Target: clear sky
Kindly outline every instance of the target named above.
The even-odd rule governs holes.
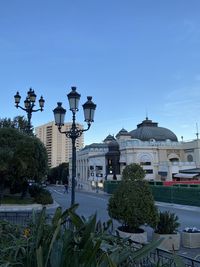
[[[0,87],[1,91],[0,104],[0,118],[12,117],[19,115],[26,115],[24,111],[15,108],[13,97],[18,90],[22,98],[22,105],[27,91],[32,86],[39,98],[42,93],[45,100],[45,109],[43,113],[38,112],[33,114],[32,122],[35,127],[53,120],[53,110],[59,101],[63,102],[63,106],[68,110],[67,94],[71,91],[71,86],[77,86],[77,90],[81,95],[80,105],[86,101],[87,95],[91,95],[97,106],[94,123],[89,131],[85,133],[85,144],[100,142],[109,134],[117,134],[122,127],[129,131],[133,130],[148,115],[149,119],[158,122],[159,126],[171,129],[177,136],[179,140],[183,136],[184,140],[195,139],[197,123],[200,129],[200,0],[194,0],[32,0],[0,0]],[[77,117],[78,122],[83,123],[83,113],[81,105]],[[71,121],[71,112],[67,111],[65,122]]]

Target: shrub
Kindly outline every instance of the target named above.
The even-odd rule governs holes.
[[[173,213],[168,212],[170,211],[166,211],[164,212],[160,212],[159,215],[159,220],[157,225],[155,229],[155,232],[159,234],[175,234],[178,230],[178,226],[179,228],[180,224],[178,221],[178,216]]]
[[[42,192],[42,187],[40,185],[36,184],[31,184],[33,185],[29,186],[29,192],[30,196],[34,198]]]
[[[122,173],[122,179],[121,183],[109,200],[108,207],[108,212],[111,218],[115,219],[122,224],[123,228],[130,232],[138,232],[138,228],[142,225],[147,224],[155,228],[158,220],[158,215],[156,205],[155,207],[153,196],[149,185],[144,179],[145,173],[140,165],[136,164],[132,164],[127,166]]]
[[[34,197],[36,202],[39,204],[45,205],[48,204],[52,204],[53,202],[53,200],[50,192],[45,189],[41,188],[40,192]]]

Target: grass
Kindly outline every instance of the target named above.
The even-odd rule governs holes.
[[[23,198],[23,199],[19,196],[11,195],[13,196],[9,195],[3,195],[5,196],[1,199],[0,203],[3,204],[22,204],[20,205],[27,204],[31,204],[35,203],[33,198],[27,197]]]

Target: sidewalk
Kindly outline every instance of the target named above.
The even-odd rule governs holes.
[[[169,207],[170,209],[170,207],[178,209],[191,211],[200,212],[200,207],[195,206],[183,205],[171,203],[159,202],[155,202],[157,206],[165,207]]]
[[[25,205],[5,204],[1,204],[0,207],[0,212],[29,212],[33,210],[38,211],[42,210],[43,207],[45,207],[41,204],[29,204]],[[54,201],[54,203],[52,204],[45,205],[45,206],[47,210],[51,209],[55,209],[60,206],[59,205],[58,203]]]

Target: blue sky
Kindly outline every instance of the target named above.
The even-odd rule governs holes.
[[[77,86],[77,90],[81,95],[81,105],[86,101],[87,95],[91,95],[97,106],[94,123],[89,131],[85,133],[85,144],[100,142],[109,134],[116,135],[122,127],[129,131],[133,130],[148,114],[149,119],[158,122],[159,126],[172,129],[180,141],[181,135],[186,140],[195,138],[196,124],[200,125],[200,1],[196,0],[82,0],[0,0],[0,87],[1,91],[0,118],[12,117],[19,115],[25,115],[24,111],[15,108],[13,95],[18,91],[22,95],[22,104],[28,89],[32,86],[39,98],[42,93],[45,100],[45,109],[43,113],[38,112],[33,114],[32,122],[34,127],[53,120],[53,110],[59,101],[63,102],[63,106],[68,110],[68,104],[67,95],[70,91],[71,86]],[[82,106],[77,114],[77,119],[81,124],[84,120],[82,110]],[[69,110],[66,115],[65,122],[71,121],[71,114]]]

